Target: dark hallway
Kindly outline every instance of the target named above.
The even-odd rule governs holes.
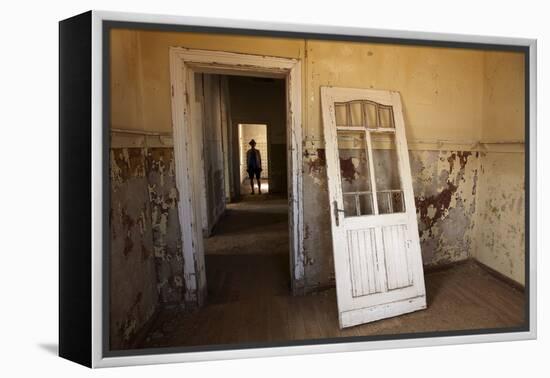
[[[254,306],[261,305],[262,299],[289,294],[290,288],[288,222],[288,204],[285,198],[265,194],[260,196],[244,196],[242,201],[227,205],[226,213],[217,226],[212,237],[205,239],[206,267],[208,287],[208,304],[224,304],[238,302],[249,303]]]

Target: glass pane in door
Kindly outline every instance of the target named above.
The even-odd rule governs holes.
[[[344,216],[348,217],[353,216],[369,215],[374,213],[373,206],[372,192],[368,168],[368,161],[365,131],[348,131],[338,130],[337,132],[339,159],[344,208]]]
[[[335,118],[337,126],[365,126],[365,117],[363,105],[363,101],[348,101],[350,102],[335,103],[334,110],[335,108]]]
[[[371,137],[373,156],[374,173],[376,182],[378,209],[379,214],[397,213],[405,211],[404,197],[401,183],[395,139],[395,134],[391,132],[371,132]]]
[[[366,126],[371,129],[375,129],[378,128],[379,119],[378,118],[378,104],[373,102],[367,101],[365,101],[364,105],[366,122]]]
[[[391,106],[379,105],[378,111],[379,117],[379,126],[382,128],[394,128],[394,119],[393,110]]]

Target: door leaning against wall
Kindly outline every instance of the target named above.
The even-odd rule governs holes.
[[[426,300],[422,262],[407,145],[400,96],[397,92],[363,89],[322,87],[321,92],[331,218],[339,319],[341,329],[426,308]]]

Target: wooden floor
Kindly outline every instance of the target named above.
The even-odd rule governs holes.
[[[448,269],[425,274],[428,306],[426,310],[341,330],[338,325],[335,289],[331,289],[312,295],[294,297],[290,295],[289,278],[289,259],[287,253],[280,253],[280,244],[273,241],[279,239],[287,241],[284,217],[272,216],[273,222],[266,220],[265,213],[278,214],[286,208],[286,201],[274,200],[264,197],[264,201],[245,202],[233,207],[222,221],[215,237],[208,239],[206,244],[210,251],[206,258],[208,289],[208,302],[205,307],[192,313],[180,310],[162,310],[138,348],[185,346],[225,345],[230,344],[331,338],[345,336],[358,336],[507,327],[520,326],[524,321],[524,294],[496,278],[471,261]],[[256,229],[265,233],[267,241],[259,241],[247,236]],[[263,220],[254,222],[256,213],[263,213]],[[217,236],[225,240],[221,243],[216,240]]]

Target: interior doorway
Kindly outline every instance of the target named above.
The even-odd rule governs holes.
[[[275,193],[269,191],[271,177],[287,177],[285,153],[270,154],[270,151],[286,151],[286,106],[285,83],[283,79],[202,73],[195,73],[195,83],[201,86],[195,90],[195,100],[202,113],[200,117],[205,143],[203,148],[204,190],[201,194],[209,227],[203,230],[203,239],[207,288],[206,308],[213,305],[227,305],[236,301],[243,307],[260,307],[260,302],[274,295],[291,295],[289,260],[289,213],[286,187],[277,187],[278,182],[274,181]],[[219,188],[232,187],[230,171],[239,173],[238,197],[223,194]],[[251,169],[252,162],[258,171]],[[240,121],[231,122],[232,117]],[[258,123],[260,119],[267,122]],[[261,191],[257,190],[260,183]],[[218,115],[225,112],[225,116]]]
[[[301,161],[302,157],[301,104],[301,66],[299,60],[212,51],[171,48],[172,111],[174,130],[174,150],[177,169],[176,178],[179,195],[178,211],[182,233],[186,300],[201,306],[207,303],[208,291],[215,286],[218,278],[210,273],[217,265],[206,262],[207,256],[220,256],[232,251],[248,252],[247,266],[252,254],[271,256],[273,251],[282,252],[287,293],[300,291],[303,284],[303,242]],[[244,201],[240,196],[240,160],[238,142],[238,124],[267,124],[269,188],[269,194],[255,197],[254,201]],[[232,80],[240,80],[247,85],[277,84],[282,90],[277,102],[282,106],[278,112],[282,131],[275,136],[273,122],[265,122],[262,116],[250,116],[235,113],[236,106],[227,107]],[[257,232],[250,232],[259,226],[264,228],[255,231],[279,234],[273,239],[286,244],[286,248],[275,248],[273,243],[262,244],[269,236],[246,247],[225,248],[224,253],[215,248],[215,236],[221,236],[225,231],[236,232],[242,240]],[[247,109],[260,109],[248,99]],[[280,236],[281,227],[286,230],[286,236]],[[220,128],[212,128],[219,120]],[[207,276],[211,276],[212,284],[208,284]],[[236,218],[246,219],[244,224]],[[265,266],[278,265],[266,262]],[[245,96],[234,96],[242,100]]]

